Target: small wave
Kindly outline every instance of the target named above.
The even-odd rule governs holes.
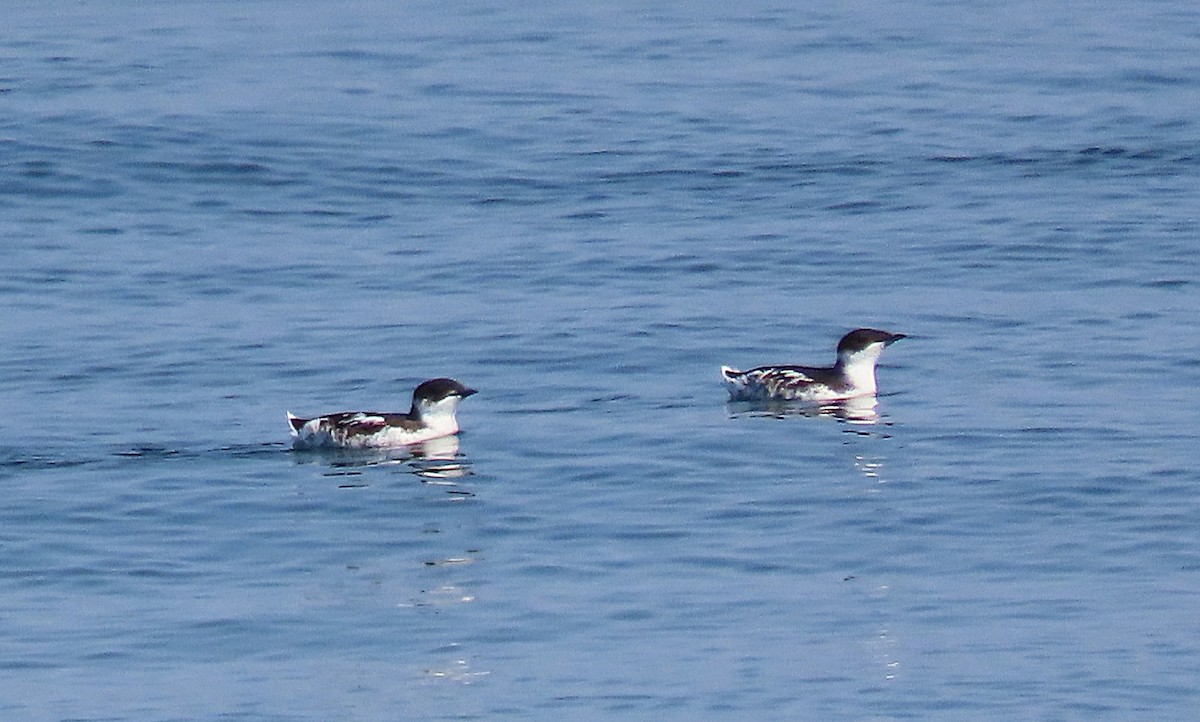
[[[1195,161],[1198,150],[1182,147],[1131,147],[1120,145],[1088,145],[1083,147],[1055,149],[1049,148],[975,154],[947,154],[932,156],[929,161],[941,164],[1020,167],[1028,173],[1048,175],[1085,168],[1100,168],[1111,167],[1127,172],[1132,169],[1144,174],[1175,174]]]
[[[25,470],[34,470],[57,469],[76,467],[97,463],[100,459],[70,458],[40,454],[23,454],[19,452],[0,452],[0,469]]]

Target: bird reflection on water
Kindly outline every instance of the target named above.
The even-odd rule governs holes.
[[[422,482],[431,485],[453,487],[457,485],[455,480],[470,476],[473,472],[469,463],[460,452],[459,436],[455,435],[430,440],[422,443],[387,449],[357,449],[309,450],[292,452],[297,464],[318,463],[330,467],[325,476],[360,476],[366,468],[382,466],[400,466],[420,478]],[[366,484],[342,484],[347,487],[362,486]]]
[[[847,424],[862,426],[889,425],[882,418],[878,410],[878,401],[874,395],[849,399],[819,403],[790,401],[773,399],[758,401],[731,401],[727,403],[730,418],[753,417],[765,417],[784,418],[794,416],[818,418],[831,418]]]

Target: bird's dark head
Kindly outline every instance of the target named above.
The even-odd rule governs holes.
[[[879,350],[907,336],[903,334],[895,334],[880,330],[865,328],[861,328],[851,331],[843,336],[838,345],[837,352],[839,356],[861,352],[876,344],[882,344]]]

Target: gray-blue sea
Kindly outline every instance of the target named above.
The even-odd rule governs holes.
[[[0,21],[0,718],[31,721],[256,720],[1183,720],[1200,710],[1200,6],[1187,0],[830,2],[234,2],[13,0]],[[837,338],[858,325],[909,334],[882,357],[878,418],[842,418],[727,404],[718,367],[831,362]],[[457,451],[425,456],[293,453],[283,414],[407,409],[413,385],[447,375],[480,390],[462,404]]]

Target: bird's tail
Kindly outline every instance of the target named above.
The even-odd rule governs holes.
[[[286,412],[290,433],[293,438],[297,438],[299,435],[299,431],[308,420],[296,417],[290,412]]]
[[[751,400],[757,397],[755,391],[752,387],[753,382],[747,372],[738,370],[727,366],[721,366],[722,377],[727,386],[731,401]]]
[[[735,399],[740,397],[747,385],[747,381],[745,373],[727,366],[721,366],[721,375],[727,386],[731,398]]]

